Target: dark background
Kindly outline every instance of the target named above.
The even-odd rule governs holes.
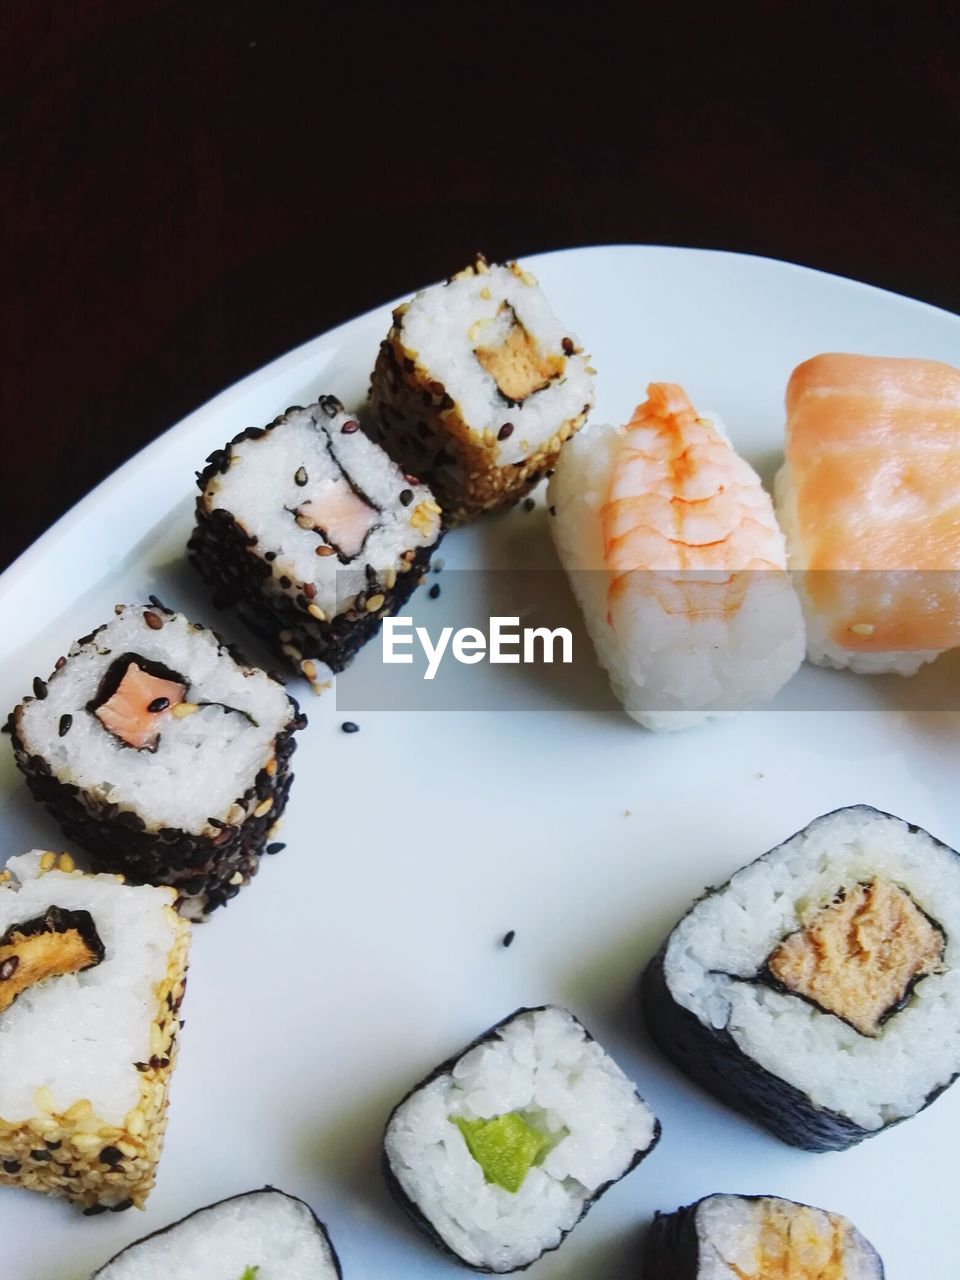
[[[960,310],[959,12],[954,4],[628,5],[630,22],[602,4],[349,4],[134,0],[2,0],[3,256],[3,510],[0,563],[4,565],[97,481],[197,404],[284,350],[371,306],[450,272],[478,246],[496,258],[591,242],[635,241],[722,247],[802,261]]]

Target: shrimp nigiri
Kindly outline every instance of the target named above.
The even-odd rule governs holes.
[[[798,669],[805,649],[800,604],[786,573],[785,545],[769,498],[752,468],[736,454],[718,418],[697,412],[680,386],[656,382],[625,428],[593,427],[566,445],[551,483],[552,528],[560,557],[568,571],[599,658],[627,712],[647,729],[679,728],[769,700]]]
[[[960,369],[933,360],[825,354],[806,361],[793,372],[787,388],[786,462],[776,482],[777,507],[787,534],[791,569],[796,570],[807,619],[808,655],[814,662],[869,673],[895,671],[908,676],[941,652],[960,645]]]

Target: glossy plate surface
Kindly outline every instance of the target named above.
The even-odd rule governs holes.
[[[897,813],[957,845],[960,714],[935,710],[960,676],[956,655],[941,660],[910,684],[804,669],[779,707],[664,738],[639,731],[605,695],[588,647],[579,645],[568,696],[539,711],[364,711],[357,735],[342,734],[335,692],[316,699],[298,680],[291,685],[307,711],[280,856],[266,860],[255,883],[196,933],[166,1148],[148,1211],[83,1219],[63,1203],[0,1189],[1,1280],[82,1280],[120,1246],[206,1203],[268,1182],[307,1199],[329,1224],[349,1280],[422,1280],[464,1274],[414,1233],[389,1199],[377,1170],[379,1132],[393,1104],[432,1067],[517,1006],[560,1001],[576,1012],[633,1077],[664,1125],[655,1155],[607,1195],[562,1249],[533,1270],[543,1280],[609,1280],[635,1273],[643,1228],[656,1209],[671,1210],[712,1191],[779,1194],[847,1213],[883,1254],[891,1279],[952,1276],[956,1263],[956,1151],[960,1130],[960,1086],[913,1121],[843,1155],[806,1155],[781,1145],[688,1084],[648,1044],[636,1011],[636,978],[664,935],[697,895],[825,811],[860,801]],[[820,351],[844,350],[960,361],[960,319],[908,299],[783,263],[714,252],[609,246],[530,259],[555,308],[594,355],[599,393],[594,420],[624,420],[651,379],[681,381],[699,406],[722,414],[736,446],[770,479],[781,453],[784,385],[794,364]],[[192,516],[194,471],[228,438],[324,391],[358,406],[390,315],[386,306],[309,343],[233,387],[165,434],[65,517],[0,579],[0,705],[5,713],[73,640],[109,616],[114,602],[159,597],[247,645],[247,635],[230,615],[215,615],[182,555]],[[516,511],[449,536],[441,553],[447,569],[553,564],[541,496],[535,512]],[[2,857],[34,846],[64,848],[61,832],[30,800],[5,745],[0,751]],[[421,623],[439,606],[419,590],[411,610]],[[355,674],[380,666],[376,644],[359,656]],[[503,669],[483,668],[493,698]],[[557,572],[547,588],[563,597],[567,586]],[[826,710],[795,710],[807,698]]]

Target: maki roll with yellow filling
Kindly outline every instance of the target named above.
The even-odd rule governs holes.
[[[341,1280],[341,1267],[324,1225],[304,1201],[269,1187],[213,1203],[127,1247],[96,1272],[92,1280]]]
[[[175,886],[184,913],[199,918],[234,896],[255,872],[272,828],[284,810],[293,776],[289,766],[296,733],[306,722],[278,680],[245,663],[210,631],[155,603],[148,606],[118,606],[115,618],[75,644],[47,681],[35,679],[32,693],[13,711],[9,724],[16,760],[33,794],[89,854],[93,869],[121,873],[133,881]]]
[[[69,856],[36,851],[10,859],[0,875],[0,1185],[19,1186],[76,1201],[89,1212],[143,1205],[152,1187],[165,1129],[168,1087],[176,1056],[179,1027],[178,1012],[185,986],[189,925],[171,909],[176,894],[170,889],[127,885],[113,875],[88,875],[75,870]]]
[[[658,1214],[647,1240],[643,1272],[645,1280],[862,1280],[883,1280],[884,1268],[878,1253],[849,1220],[838,1214],[775,1197],[715,1194],[670,1214]]]
[[[527,1267],[545,1252],[556,1249],[597,1199],[645,1158],[657,1143],[661,1127],[630,1081],[573,1015],[558,1007],[519,1010],[440,1067],[397,1106],[385,1127],[384,1166],[388,1184],[408,1214],[437,1244],[467,1266],[480,1272],[507,1273]]]
[[[292,408],[265,429],[248,429],[210,457],[207,468],[198,476],[197,524],[189,545],[192,562],[213,589],[215,604],[234,606],[247,625],[267,640],[286,663],[313,683],[323,678],[318,661],[336,673],[378,632],[383,617],[400,609],[419,582],[442,533],[441,510],[430,489],[413,474],[405,473],[359,429],[359,422],[331,395],[306,408]]]
[[[656,1044],[685,1072],[724,1101],[769,1127],[782,1141],[810,1150],[842,1150],[910,1117],[934,1101],[960,1074],[960,855],[919,828],[867,806],[855,806],[822,816],[783,844],[736,873],[726,885],[702,898],[676,927],[643,976],[644,1014]]]
[[[431,286],[394,311],[392,327],[381,347],[371,384],[372,433],[402,467],[424,478],[433,488],[451,522],[464,522],[517,501],[554,465],[563,443],[581,427],[594,402],[593,371],[575,336],[557,320],[535,278],[515,262],[489,266],[483,256],[444,283]]]

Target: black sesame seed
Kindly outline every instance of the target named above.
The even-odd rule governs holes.
[[[8,1174],[13,1175],[19,1173],[21,1169],[21,1163],[17,1160],[3,1160],[2,1165],[3,1171]]]
[[[299,487],[303,487],[307,485],[308,481],[307,473],[304,467],[300,465],[294,476],[295,484]]]
[[[60,717],[58,728],[58,734],[62,739],[69,731],[73,722],[72,714],[66,713]]]
[[[269,562],[275,561],[277,552],[272,551],[268,551],[264,553],[264,559]]]
[[[341,428],[341,434],[352,434],[359,430],[359,422],[355,420],[348,420]]]
[[[523,504],[523,509],[528,512],[532,511],[535,507],[536,504],[533,498],[528,497]]]
[[[30,1159],[37,1163],[42,1163],[49,1162],[52,1158],[50,1152],[45,1149],[36,1149],[30,1151]]]
[[[170,704],[170,699],[162,696],[151,701],[147,707],[147,711],[152,714],[157,714],[169,708]]]
[[[116,1213],[124,1212],[133,1207],[133,1199],[128,1198],[109,1207],[111,1213]]]
[[[99,1157],[100,1162],[107,1165],[112,1166],[118,1165],[123,1158],[123,1154],[116,1146],[108,1145],[103,1148],[100,1152]]]
[[[562,341],[561,345],[565,354],[569,356],[574,354],[575,348],[573,340],[566,336]]]
[[[551,505],[548,509],[551,517],[556,517],[556,505]]]
[[[351,734],[359,732],[359,725],[351,721],[346,721],[342,723],[341,728],[344,733]]]
[[[292,584],[290,579],[286,575],[279,577],[279,584],[283,590],[288,590]]]
[[[515,930],[511,929],[503,936],[502,943],[503,947],[508,948],[511,946],[515,938],[516,934]]]
[[[514,428],[513,423],[507,422],[502,425],[498,432],[497,439],[500,441],[504,441],[512,435]]]
[[[405,507],[411,503],[413,499],[413,491],[410,489],[403,489],[399,496],[400,503]]]
[[[47,684],[37,676],[33,681],[33,688],[34,696],[39,700],[45,699],[47,695]]]
[[[437,599],[441,593],[441,589],[439,584],[434,584],[429,590],[428,594],[431,599]]]
[[[286,848],[286,844],[282,842],[274,842],[266,845],[266,853],[269,855],[274,855],[280,853]]]

